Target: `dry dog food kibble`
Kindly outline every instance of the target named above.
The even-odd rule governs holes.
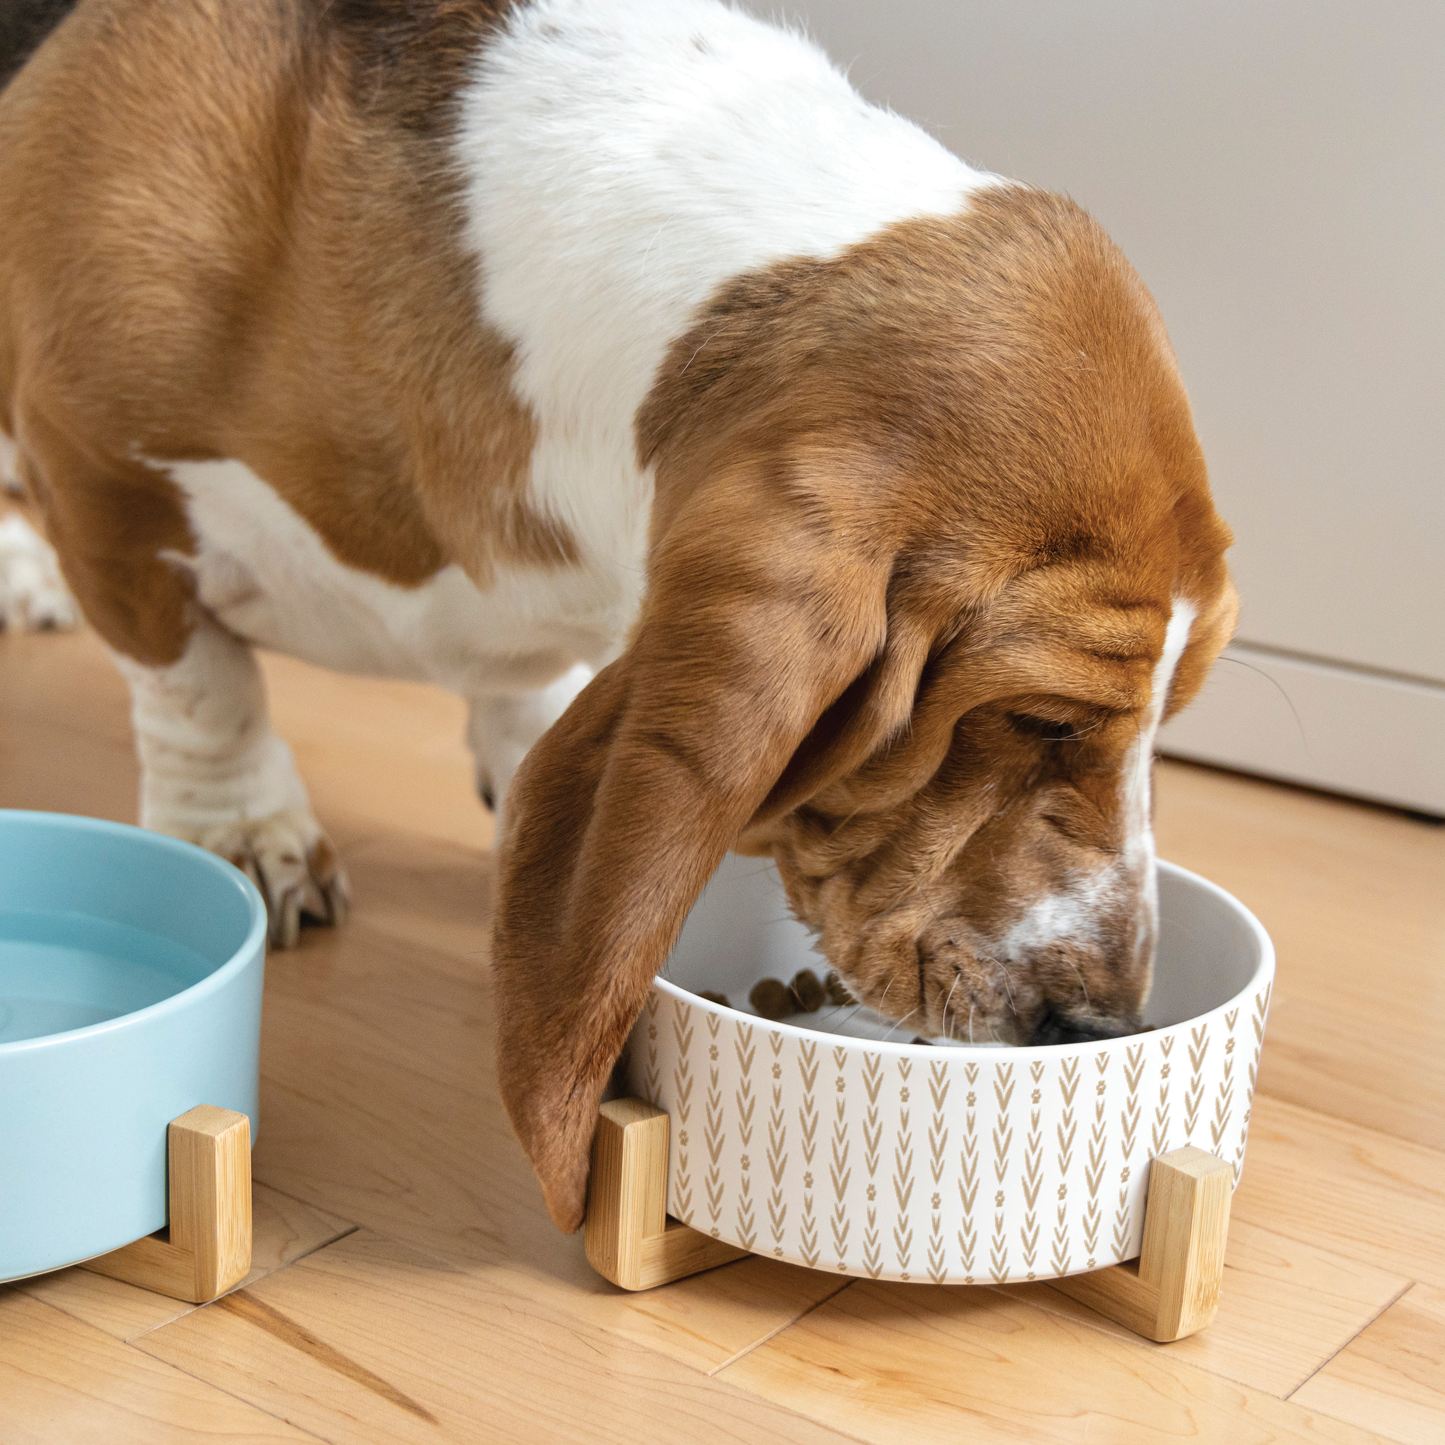
[[[775,978],[764,978],[754,985],[748,996],[749,1005],[761,1016],[773,1021],[780,1021],[795,1013],[815,1013],[828,1003],[840,1008],[858,1003],[835,970],[829,970],[825,981],[820,981],[813,969],[799,970],[787,986]],[[708,991],[700,991],[699,997],[729,1007],[726,995]]]
[[[759,1015],[773,1021],[781,1020],[795,1011],[795,1003],[789,988],[776,979],[764,978],[754,985],[749,995],[749,1003]]]
[[[703,1000],[726,1007],[731,1007],[728,998],[725,994],[706,990],[701,990],[698,995]]]
[[[805,968],[797,973],[792,980],[789,989],[798,1009],[804,1012],[816,1012],[827,1001],[827,994],[823,985],[813,971]]]

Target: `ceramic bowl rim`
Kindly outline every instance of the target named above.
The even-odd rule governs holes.
[[[1066,1043],[1050,1045],[1011,1046],[1002,1051],[993,1047],[952,1044],[941,1054],[945,1059],[996,1058],[1003,1052],[1010,1061],[1050,1059],[1065,1054],[1087,1057],[1118,1047],[1121,1043],[1158,1038],[1190,1027],[1247,1002],[1274,973],[1276,962],[1274,946],[1268,933],[1251,910],[1220,885],[1182,866],[1158,859],[1157,870],[1200,887],[1217,898],[1246,925],[1259,950],[1258,962],[1244,986],[1218,1005],[1194,1017],[1135,1034],[1083,1043]],[[674,999],[709,1012],[802,1040],[828,1040],[830,1045],[901,1058],[940,1058],[940,1047],[928,1044],[894,1043],[833,1034],[768,1019],[709,1001],[658,974],[651,985]]]
[[[167,1014],[196,1007],[213,993],[226,987],[235,977],[264,955],[267,927],[266,905],[252,881],[231,863],[196,845],[133,825],[85,816],[34,810],[0,809],[0,823],[12,821],[67,831],[107,834],[124,839],[127,843],[180,855],[217,875],[225,883],[239,890],[246,903],[251,917],[244,938],[225,960],[196,982],[142,1008],[78,1028],[0,1043],[0,1059],[136,1027]]]

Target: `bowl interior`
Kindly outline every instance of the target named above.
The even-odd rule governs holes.
[[[729,854],[693,908],[661,977],[687,991],[724,994],[733,1010],[754,1015],[747,996],[755,983],[766,976],[788,983],[800,969],[810,968],[822,978],[828,963],[815,948],[810,931],[793,917],[773,861]],[[1186,870],[1159,863],[1160,935],[1154,982],[1145,1012],[1145,1023],[1158,1028],[1180,1023],[1224,1005],[1248,986],[1263,962],[1264,936],[1246,910],[1222,890]],[[857,1006],[825,1005],[818,1012],[793,1014],[785,1021],[795,1026],[845,1036],[907,1044],[914,1033]],[[965,1041],[939,1039],[935,1042],[966,1047]]]
[[[239,875],[221,860],[175,840],[96,820],[0,811],[0,1046],[90,1026],[148,1007],[191,987],[227,963],[245,942],[254,925],[254,909]]]

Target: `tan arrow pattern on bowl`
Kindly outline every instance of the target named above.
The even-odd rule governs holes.
[[[1033,1057],[946,1049],[883,1050],[858,1041],[781,1031],[766,1022],[655,989],[640,1017],[627,1057],[628,1086],[666,1108],[674,1119],[668,1183],[669,1212],[705,1231],[778,1259],[876,1278],[1005,1283],[1097,1267],[1138,1253],[1150,1157],[1187,1143],[1213,1151],[1241,1169],[1269,999],[1267,985],[1239,1003],[1184,1025],[1109,1044]]]
[[[942,1192],[949,1132],[945,1110],[951,1085],[944,1060],[929,1062],[929,1091],[932,1108],[928,1135],[930,1180],[932,1186],[930,1198],[930,1226],[927,1267],[929,1279],[936,1284],[945,1283],[948,1274],[942,1222]]]
[[[1151,1153],[1155,1156],[1169,1151],[1171,1066],[1170,1059],[1175,1041],[1174,1036],[1166,1036],[1160,1040],[1162,1059],[1159,1074],[1159,1091],[1151,1138]]]
[[[656,1104],[659,1097],[660,1081],[657,1041],[658,1037],[657,1017],[661,996],[654,990],[649,993],[645,1007],[646,1061],[643,1085],[643,1097],[649,1102]]]
[[[957,1234],[960,1267],[966,1284],[974,1283],[974,1263],[978,1233],[975,1221],[975,1209],[979,1185],[979,1157],[977,1127],[977,1084],[980,1065],[969,1061],[962,1066],[967,1090],[965,1097],[964,1134],[959,1155],[959,1174],[957,1186],[962,1215]]]
[[[877,1224],[877,1192],[876,1179],[882,1130],[879,1101],[882,1084],[882,1066],[880,1054],[864,1053],[863,1079],[866,1107],[863,1124],[864,1157],[867,1176],[863,1268],[868,1277],[879,1278],[882,1271],[881,1249]]]
[[[901,1057],[896,1061],[900,1081],[898,1092],[899,1106],[898,1115],[899,1123],[894,1150],[893,1186],[897,1209],[893,1231],[893,1240],[899,1279],[909,1280],[913,1237],[910,1209],[914,1184],[913,1177],[913,1154],[911,1122],[912,1104],[909,1081],[913,1066],[912,1059]]]
[[[1272,990],[1272,981],[1255,997],[1251,1023],[1253,1039],[1253,1050],[1248,1072],[1248,1085],[1244,1115],[1233,1160],[1235,1183],[1237,1187],[1241,1175],[1252,1099],[1254,1094],[1269,1002]]]
[[[1203,1070],[1210,1043],[1207,1024],[1202,1024],[1196,1029],[1191,1029],[1188,1048],[1191,1071],[1190,1081],[1185,1093],[1184,1108],[1185,1134],[1192,1138],[1196,1131],[1200,1108],[1204,1095]]]
[[[1079,1060],[1075,1057],[1062,1060],[1056,1081],[1060,1096],[1060,1112],[1056,1127],[1058,1190],[1055,1226],[1052,1239],[1051,1265],[1056,1276],[1067,1273],[1071,1259],[1070,1239],[1068,1224],[1068,1180],[1071,1173],[1077,1130],[1075,1103],[1079,1072]]]
[[[1029,1096],[1028,1131],[1026,1135],[1021,1183],[1025,1207],[1023,1223],[1020,1229],[1021,1253],[1029,1281],[1036,1278],[1039,1235],[1038,1202],[1043,1180],[1042,1090],[1040,1086],[1046,1065],[1040,1061],[1029,1064],[1031,1091]]]
[[[739,1180],[736,1204],[737,1240],[744,1248],[752,1249],[756,1238],[755,1218],[752,1191],[751,1151],[755,1100],[752,1090],[751,1068],[756,1052],[751,1046],[753,1026],[739,1022],[735,1025],[737,1036],[734,1044],[738,1065],[737,1076],[738,1082],[734,1094],[736,1107],[737,1135],[742,1151],[739,1157]],[[710,1059],[718,1059],[718,1050],[716,1044],[710,1046]]]
[[[786,1115],[783,1103],[782,1066],[779,1061],[783,1040],[781,1035],[771,1031],[768,1036],[772,1056],[770,1087],[771,1098],[768,1120],[768,1145],[767,1160],[771,1184],[768,1201],[768,1216],[774,1256],[781,1257],[788,1208],[784,1188],[784,1175],[788,1163]]]
[[[815,1088],[818,1074],[817,1041],[802,1040],[799,1044],[799,1072],[803,1093],[799,1114],[799,1147],[804,1168],[798,1249],[808,1267],[816,1267],[820,1255],[814,1207],[814,1181],[812,1169],[817,1143],[819,1116],[815,1099]]]
[[[1008,1281],[1008,1216],[1005,1210],[1010,1150],[1014,1139],[1010,1108],[1015,1088],[1013,1078],[1013,1063],[1001,1063],[995,1066],[994,1093],[997,1104],[997,1114],[992,1136],[995,1180],[997,1187],[994,1196],[994,1220],[990,1254],[990,1273],[996,1284]]]
[[[1234,1031],[1239,1012],[1237,1008],[1225,1015],[1229,1033],[1224,1042],[1224,1054],[1223,1069],[1218,1088],[1213,1118],[1210,1124],[1210,1131],[1214,1152],[1218,1152],[1225,1137],[1232,1114],[1233,1094],[1233,1075],[1235,1044]]]
[[[848,1241],[851,1225],[847,1204],[848,1189],[852,1179],[852,1170],[849,1162],[851,1148],[847,1115],[847,1089],[846,1066],[849,1050],[839,1045],[832,1050],[836,1073],[835,1082],[835,1113],[831,1138],[830,1161],[830,1183],[834,1202],[830,1216],[830,1226],[837,1270],[846,1274]]]

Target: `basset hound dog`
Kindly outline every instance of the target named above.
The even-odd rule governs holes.
[[[53,27],[0,96],[0,418],[76,598],[129,681],[143,775],[142,822],[235,859],[267,893],[276,944],[346,911],[346,877],[267,714],[253,644],[346,671],[434,681],[468,699],[479,786],[503,813],[492,953],[502,1095],[561,1229],[580,1224],[595,1110],[628,1031],[692,904],[728,849],[774,858],[794,908],[858,998],[921,1032],[1048,1044],[1136,1028],[1157,936],[1149,773],[1156,727],[1194,695],[1232,630],[1237,606],[1190,407],[1158,310],[1138,276],[1092,218],[1073,201],[972,168],[904,118],[866,103],[808,39],[705,0],[82,0]]]

